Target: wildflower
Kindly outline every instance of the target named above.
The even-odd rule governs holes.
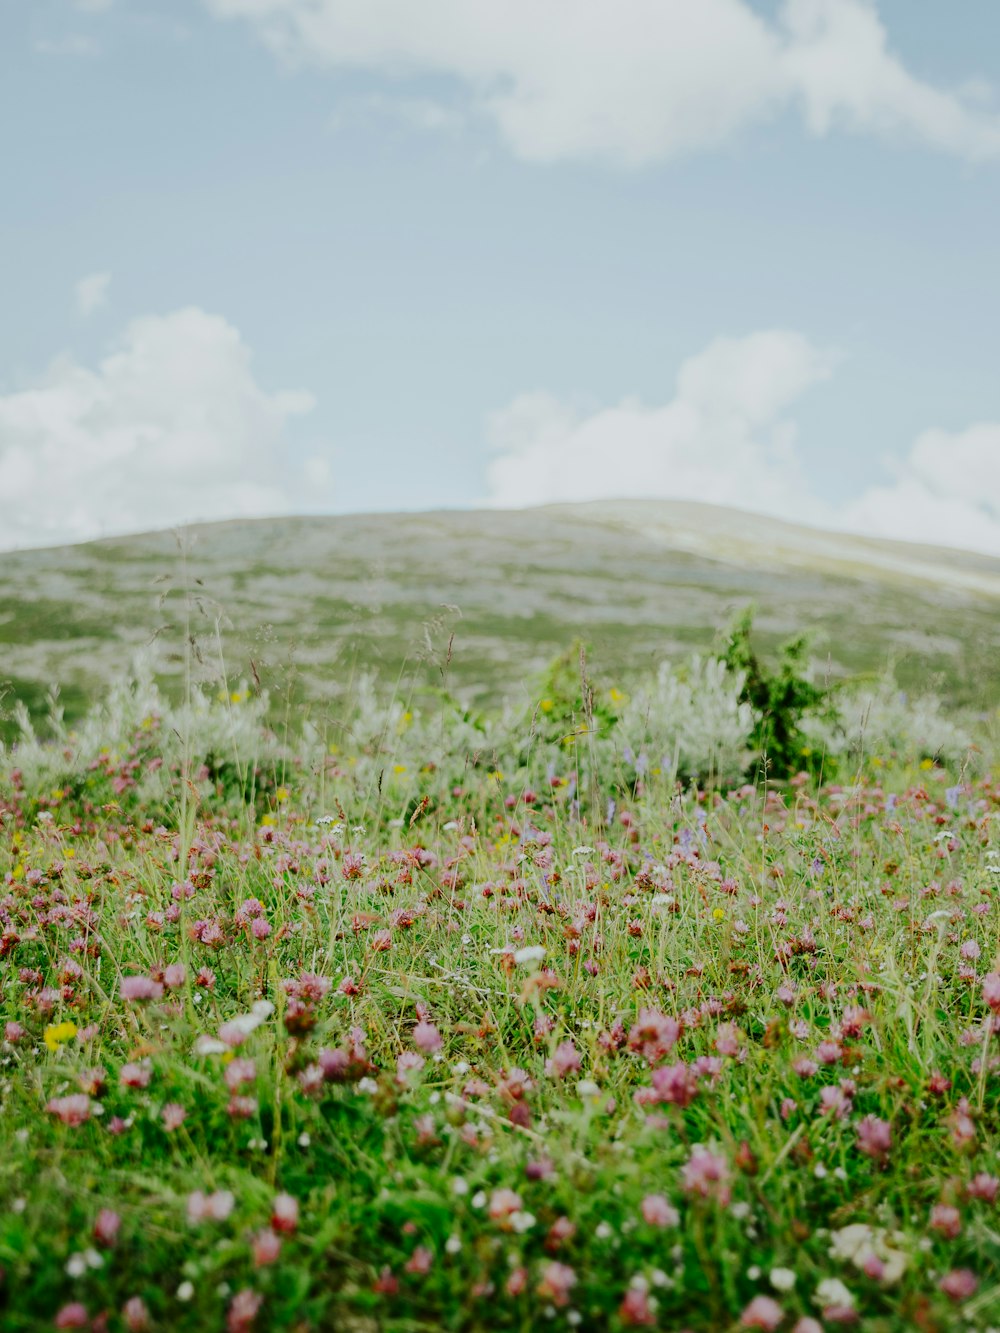
[[[686,1107],[698,1096],[698,1085],[696,1073],[693,1068],[682,1061],[670,1066],[661,1066],[653,1071],[651,1078],[651,1086],[648,1090],[640,1088],[634,1096],[638,1104],[669,1104]]]
[[[274,1013],[274,1006],[270,1001],[262,1000],[256,1002],[251,1008],[250,1012],[239,1016],[222,1025],[219,1030],[219,1037],[228,1047],[238,1047],[260,1026]]]
[[[794,1271],[784,1267],[776,1267],[769,1273],[769,1281],[774,1289],[783,1292],[787,1292],[793,1289],[797,1279]]]
[[[982,992],[985,1002],[994,1013],[1000,1015],[1000,972],[993,971],[985,976],[982,983]]]
[[[519,965],[524,966],[534,962],[540,962],[546,955],[547,950],[544,946],[538,945],[526,946],[519,949],[514,953],[514,962]]]
[[[672,1048],[678,1039],[680,1027],[676,1019],[656,1009],[644,1008],[639,1011],[636,1022],[628,1034],[628,1043],[629,1049],[637,1052],[651,1064],[661,1060]]]
[[[443,1045],[443,1040],[437,1026],[424,1020],[414,1026],[413,1035],[414,1042],[420,1050],[430,1053],[440,1050]]]
[[[558,1308],[568,1305],[570,1292],[577,1282],[577,1277],[573,1268],[558,1261],[552,1261],[545,1266],[536,1289],[539,1296],[550,1301]]]
[[[157,1000],[163,997],[163,985],[146,976],[123,976],[119,989],[120,995],[126,1002],[131,1003],[146,1000]]]
[[[226,1326],[228,1333],[246,1333],[251,1327],[262,1303],[263,1298],[260,1294],[245,1288],[236,1293],[227,1312]]]
[[[168,966],[164,972],[164,983],[168,989],[175,989],[183,985],[186,977],[186,969],[183,963],[176,963]]]
[[[120,1216],[111,1209],[103,1208],[98,1213],[93,1230],[94,1238],[98,1243],[107,1247],[112,1247],[116,1242],[121,1222]]]
[[[63,1124],[76,1128],[90,1118],[92,1107],[91,1099],[85,1094],[75,1094],[53,1099],[46,1104],[46,1111],[61,1120]]]
[[[740,1317],[741,1327],[767,1330],[771,1333],[778,1328],[784,1316],[781,1306],[769,1296],[758,1295],[753,1298]]]
[[[855,1299],[852,1292],[837,1278],[826,1278],[819,1283],[816,1292],[816,1301],[823,1309],[824,1317],[831,1318],[831,1313],[840,1314],[845,1311],[854,1311]]]
[[[978,1288],[979,1281],[975,1274],[969,1269],[957,1269],[949,1272],[941,1278],[938,1284],[940,1290],[952,1300],[958,1304],[972,1297]]]
[[[89,1316],[85,1306],[78,1302],[72,1302],[62,1307],[58,1312],[55,1318],[55,1328],[60,1329],[70,1329],[87,1328],[89,1324]]]
[[[495,1221],[505,1224],[511,1215],[523,1207],[521,1196],[509,1188],[501,1188],[493,1191],[489,1201],[489,1216]]]
[[[724,1158],[697,1144],[683,1168],[683,1187],[685,1192],[704,1198],[715,1198],[723,1207],[729,1202],[731,1195],[728,1183],[729,1173],[728,1165]]]
[[[650,1194],[643,1199],[641,1207],[643,1218],[647,1224],[663,1228],[678,1226],[680,1221],[680,1216],[676,1208],[661,1194]]]
[[[172,1132],[179,1128],[186,1118],[187,1113],[184,1107],[177,1103],[168,1103],[162,1108],[161,1117],[164,1128],[167,1132]]]
[[[877,1162],[882,1162],[887,1158],[891,1143],[891,1129],[888,1122],[871,1115],[863,1117],[857,1127],[858,1147],[860,1151]]]
[[[44,1033],[44,1042],[50,1052],[54,1053],[58,1051],[64,1042],[71,1040],[76,1035],[78,1030],[76,1024],[71,1021],[64,1021],[57,1024],[47,1026]],[[8,1040],[12,1039],[8,1035]]]
[[[149,1061],[144,1061],[140,1063],[130,1062],[123,1066],[120,1072],[119,1078],[122,1086],[140,1089],[146,1088],[150,1082],[152,1071]]]
[[[548,1076],[561,1079],[572,1073],[578,1072],[581,1066],[581,1058],[572,1040],[567,1040],[557,1046],[551,1058],[546,1061],[545,1071]]]
[[[966,1191],[969,1196],[986,1202],[992,1203],[996,1201],[1000,1187],[1000,1179],[985,1172],[978,1172],[966,1187]]]
[[[654,1327],[657,1322],[655,1305],[645,1289],[630,1286],[620,1305],[618,1313],[622,1323],[629,1327]]]
[[[399,1282],[388,1266],[384,1266],[381,1271],[372,1288],[375,1293],[388,1296],[394,1296],[398,1294],[399,1288]]]
[[[890,1234],[862,1223],[853,1223],[831,1233],[831,1257],[851,1262],[861,1271],[878,1280],[885,1286],[893,1285],[902,1277],[907,1265],[907,1255],[898,1247],[904,1238],[898,1233]]]
[[[122,1318],[126,1328],[131,1333],[146,1333],[150,1323],[150,1312],[140,1296],[133,1296],[126,1301],[122,1309]]]
[[[948,1239],[955,1239],[961,1233],[962,1227],[961,1216],[957,1208],[944,1204],[937,1204],[932,1207],[929,1220],[929,1227]]]
[[[278,1258],[281,1247],[281,1239],[271,1228],[264,1228],[254,1236],[252,1243],[252,1250],[255,1267],[263,1267],[274,1263]]]
[[[280,1193],[275,1197],[272,1209],[271,1224],[275,1231],[290,1234],[294,1233],[297,1227],[299,1218],[299,1205],[297,1200],[291,1195],[287,1193]]]
[[[234,1195],[229,1191],[219,1191],[207,1196],[200,1190],[190,1193],[187,1203],[187,1213],[189,1221],[196,1224],[206,1220],[225,1221],[231,1213],[235,1203]]]
[[[236,1092],[242,1085],[255,1081],[257,1074],[256,1062],[252,1059],[236,1057],[226,1066],[224,1077],[226,1085],[230,1092]]]
[[[852,1101],[841,1086],[832,1085],[823,1087],[820,1094],[820,1114],[829,1114],[836,1119],[843,1119],[851,1109]]]
[[[417,1246],[404,1267],[406,1272],[416,1275],[424,1275],[429,1272],[433,1264],[434,1255],[431,1250],[423,1246]]]

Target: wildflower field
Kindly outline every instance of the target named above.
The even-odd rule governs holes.
[[[444,697],[419,706],[362,689],[336,727],[275,731],[263,697],[238,683],[169,704],[141,673],[69,732],[54,715],[47,740],[30,730],[0,755],[0,988],[4,1025],[0,1050],[0,1325],[5,1329],[449,1330],[553,1328],[983,1330],[1000,1325],[1000,1048],[1000,767],[987,731],[967,732],[930,700],[903,700],[890,684],[835,701],[785,689],[788,727],[770,730],[748,686],[757,666],[730,656],[664,669],[631,691],[598,684],[564,660],[522,711],[483,721]]]

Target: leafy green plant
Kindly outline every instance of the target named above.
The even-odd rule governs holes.
[[[831,690],[818,685],[811,679],[809,659],[810,640],[807,634],[798,634],[780,646],[776,667],[770,667],[759,658],[752,641],[754,609],[751,605],[737,616],[729,631],[723,658],[729,670],[743,676],[741,698],[752,708],[754,721],[751,741],[767,778],[784,779],[804,770],[816,777],[824,765],[825,753],[815,748],[803,724],[809,718],[818,718],[832,723],[836,716]]]

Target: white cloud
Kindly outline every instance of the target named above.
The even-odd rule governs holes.
[[[247,19],[282,59],[403,76],[442,75],[459,79],[476,108],[490,116],[513,151],[526,159],[593,158],[636,164],[721,144],[747,125],[796,106],[813,134],[824,134],[834,127],[915,141],[974,160],[1000,156],[1000,118],[984,100],[981,82],[950,90],[937,88],[912,75],[890,48],[885,29],[871,0],[785,0],[776,21],[770,22],[741,0],[508,0],[203,0],[218,17]]]
[[[493,418],[490,435],[497,454],[487,469],[493,503],[503,506],[635,496],[698,500],[821,521],[827,514],[809,493],[794,447],[795,427],[785,412],[807,388],[830,375],[836,358],[794,331],[770,330],[739,338],[720,338],[681,365],[673,397],[663,406],[647,406],[633,400],[583,416],[546,394],[525,395]]]
[[[870,488],[844,509],[841,521],[845,528],[901,540],[979,550],[1000,556],[1000,422],[981,422],[956,433],[934,428],[919,435],[904,463],[896,465],[894,482]]]
[[[67,358],[56,362],[36,385],[0,395],[0,493],[5,498],[0,524],[0,548],[45,544],[164,526],[200,518],[244,517],[320,507],[328,500],[321,470],[312,466],[307,483],[290,463],[286,427],[290,418],[312,409],[313,399],[303,392],[266,393],[251,372],[250,352],[237,330],[224,319],[192,306],[163,316],[147,316],[131,322],[116,348],[93,370]]]
[[[76,304],[78,313],[85,317],[104,305],[107,299],[107,293],[111,277],[110,272],[98,272],[83,277],[76,283],[75,290]]]
[[[891,480],[876,485],[859,475],[856,497],[837,505],[826,500],[810,485],[796,447],[796,427],[787,412],[808,388],[832,374],[836,358],[792,331],[772,330],[737,339],[718,339],[682,365],[673,397],[662,406],[647,406],[633,400],[586,414],[543,392],[522,396],[492,418],[490,434],[495,456],[488,466],[490,503],[502,507],[634,497],[700,501],[747,510],[837,531],[1000,554],[1000,422],[981,422],[956,433],[933,428],[920,434],[903,460],[882,460]]]

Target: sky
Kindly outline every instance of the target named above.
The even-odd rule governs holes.
[[[45,545],[211,518],[549,503],[629,496],[706,500],[836,529],[1000,552],[1000,6],[989,0],[459,0],[1,0],[0,26],[0,549]]]

